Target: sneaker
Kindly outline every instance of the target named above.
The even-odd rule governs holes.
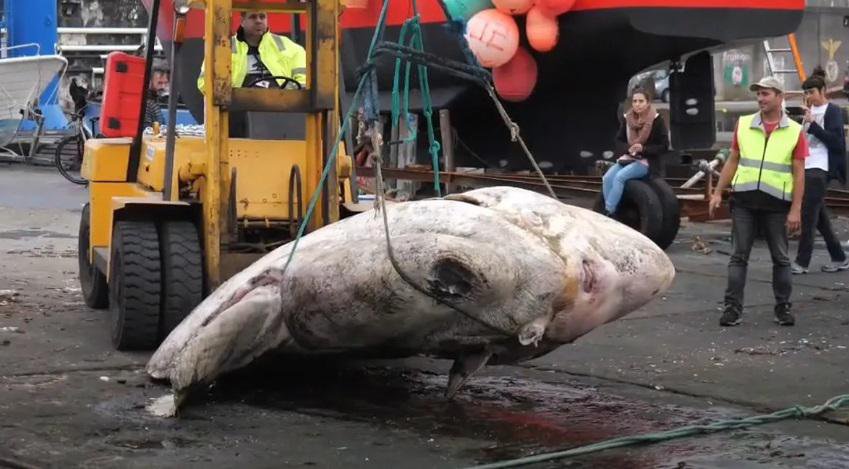
[[[804,267],[801,266],[794,261],[791,265],[791,273],[795,275],[804,274],[808,273],[808,268]]]
[[[842,262],[833,262],[830,264],[823,265],[821,268],[822,272],[832,273],[836,272],[849,270],[849,259]]]
[[[741,322],[741,318],[742,314],[740,309],[736,307],[732,306],[726,306],[720,319],[720,326],[726,327],[739,325]]]
[[[783,326],[792,326],[795,324],[795,320],[794,316],[790,312],[791,307],[791,303],[783,303],[775,306],[775,320],[778,325]]]

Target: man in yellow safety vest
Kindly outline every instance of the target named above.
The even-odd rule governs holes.
[[[235,36],[231,37],[232,65],[232,87],[270,87],[273,83],[270,77],[289,77],[302,86],[306,84],[306,52],[304,48],[287,37],[271,33],[268,26],[268,17],[265,11],[242,11],[240,26]],[[203,93],[204,79],[204,66],[202,66],[197,86]],[[294,83],[277,78],[278,85],[293,88],[298,86]]]
[[[269,32],[267,12],[259,10],[241,12],[240,26],[235,36],[231,37],[231,75],[233,87],[259,87],[266,88],[277,86],[291,89],[306,86],[306,52],[304,48],[287,37]],[[231,112],[231,136],[244,136],[235,134],[244,134],[244,116]],[[197,82],[198,89],[203,93],[205,68],[203,64]]]
[[[760,226],[765,235],[773,262],[773,289],[776,302],[774,313],[778,325],[791,326],[796,322],[791,311],[790,297],[792,288],[791,265],[788,255],[788,230],[795,233],[800,226],[805,176],[805,159],[809,153],[807,140],[800,124],[790,119],[783,111],[784,89],[782,83],[773,77],[766,77],[749,87],[756,94],[760,112],[739,118],[732,142],[732,149],[709,203],[710,216],[722,204],[722,192],[731,184],[732,239],[733,251],[728,267],[728,281],[725,296],[725,307],[720,320],[720,326],[733,326],[740,323],[749,254]]]

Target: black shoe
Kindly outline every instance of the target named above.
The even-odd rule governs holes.
[[[795,324],[795,320],[794,316],[790,313],[791,305],[790,303],[783,303],[775,306],[775,320],[778,325],[783,326],[792,326]]]
[[[732,306],[726,306],[720,319],[720,326],[726,327],[729,326],[735,326],[740,324],[742,315],[740,308]]]

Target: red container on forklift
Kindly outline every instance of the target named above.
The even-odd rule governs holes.
[[[106,62],[100,124],[101,133],[106,137],[134,137],[137,133],[141,108],[144,96],[144,84],[145,61],[143,57],[134,56],[120,52],[113,52],[108,54]]]

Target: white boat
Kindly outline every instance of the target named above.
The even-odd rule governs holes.
[[[57,75],[64,73],[67,67],[67,60],[59,55],[37,55],[32,56],[5,58],[0,59],[0,148],[8,145],[16,135],[22,121]]]

